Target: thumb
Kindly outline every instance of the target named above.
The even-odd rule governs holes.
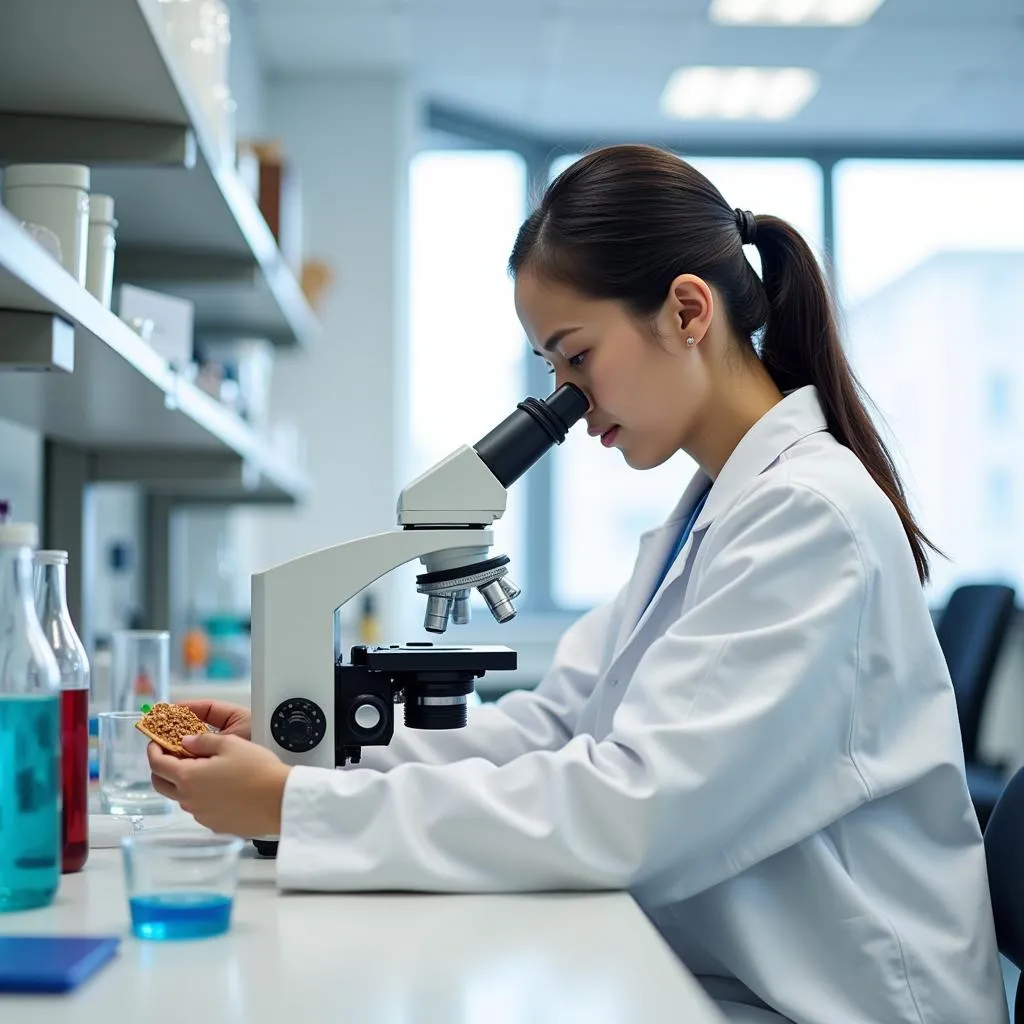
[[[182,746],[190,753],[198,757],[207,757],[214,756],[223,752],[225,747],[225,743],[232,738],[223,734],[206,732],[196,735],[187,736],[182,739]]]

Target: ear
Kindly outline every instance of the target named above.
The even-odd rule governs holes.
[[[670,284],[664,311],[669,337],[673,343],[691,348],[703,340],[711,324],[714,312],[714,296],[708,284],[701,278],[691,274],[684,274],[676,277]],[[686,344],[689,338],[693,339],[691,346]]]

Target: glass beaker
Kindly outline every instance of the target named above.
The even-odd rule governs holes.
[[[111,711],[140,711],[143,705],[152,705],[160,702],[169,703],[170,685],[169,655],[170,651],[169,632],[155,630],[120,630],[113,634],[111,670]]]

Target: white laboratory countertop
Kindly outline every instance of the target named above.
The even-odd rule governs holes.
[[[75,992],[64,996],[0,996],[0,1019],[6,1024],[106,1024],[132,1018],[151,1024],[295,1024],[304,1021],[343,1021],[347,1024],[686,1024],[722,1024],[722,1017],[626,893],[463,896],[396,894],[280,894],[275,887],[273,862],[244,857],[231,932],[218,938],[178,943],[143,942],[130,937],[119,850],[93,850],[84,872],[64,877],[54,905],[42,910],[0,916],[0,934],[115,934],[123,937],[118,957]]]

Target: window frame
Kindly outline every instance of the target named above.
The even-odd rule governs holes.
[[[1024,144],[988,144],[934,145],[910,143],[821,146],[808,143],[739,145],[701,139],[696,135],[685,140],[669,138],[630,139],[669,149],[683,156],[745,158],[799,158],[818,164],[821,174],[822,257],[831,285],[836,286],[834,259],[836,250],[835,168],[841,161],[860,159],[882,161],[1024,161]],[[554,499],[552,459],[541,459],[516,486],[526,488],[525,544],[529,590],[520,600],[522,612],[513,627],[517,640],[547,645],[566,625],[589,609],[558,606],[554,600],[554,560],[552,556]],[[423,149],[469,149],[492,148],[519,152],[526,164],[527,208],[531,208],[546,186],[553,163],[565,156],[590,150],[595,142],[581,138],[553,138],[517,130],[439,103],[428,105]],[[526,360],[526,393],[544,396],[552,384],[542,360]],[[602,139],[602,144],[613,144],[617,139]]]

